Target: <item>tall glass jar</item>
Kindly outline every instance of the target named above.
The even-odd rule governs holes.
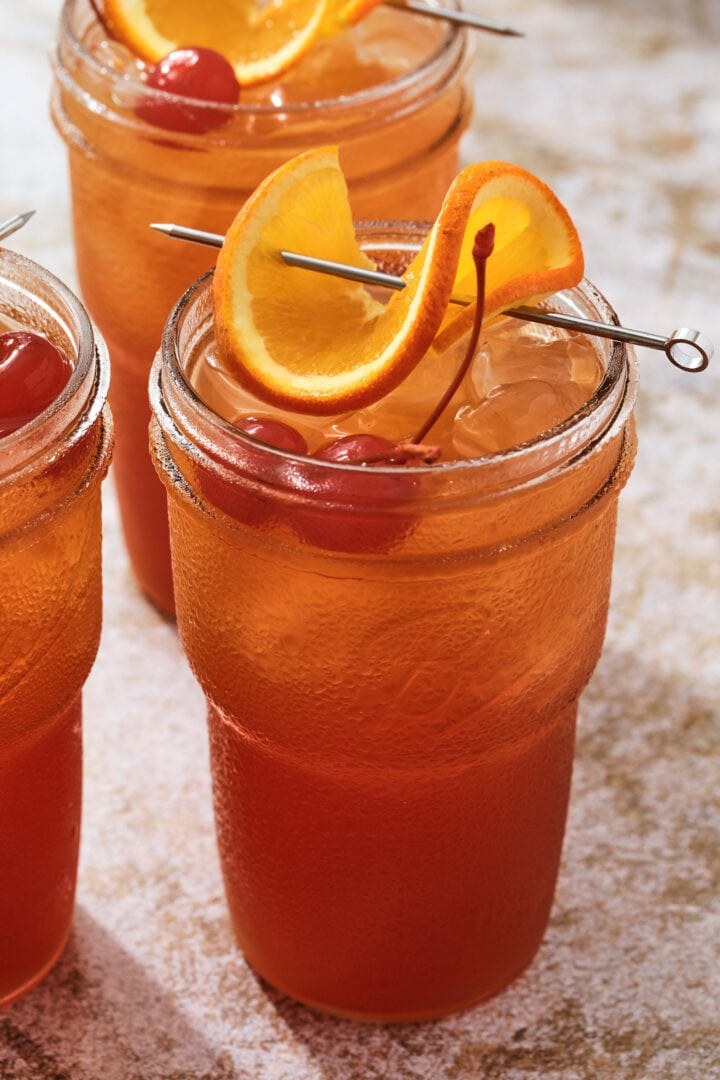
[[[105,404],[109,377],[109,358],[82,305],[62,283],[30,260],[0,249],[0,330],[28,330],[46,337],[72,359],[75,368],[67,385],[50,409],[0,442],[0,810],[0,1005],[8,1004],[38,982],[53,966],[65,946],[72,920],[80,830],[82,752],[81,745],[82,689],[97,651],[101,622],[101,550],[100,485],[109,465],[112,437],[111,417]]]
[[[386,1020],[423,1019],[459,1009],[499,991],[531,962],[546,929],[558,871],[569,795],[578,699],[600,656],[607,615],[618,497],[634,461],[635,367],[624,344],[595,341],[604,376],[592,398],[567,421],[525,444],[487,457],[411,469],[350,466],[287,454],[256,442],[217,416],[194,393],[187,374],[213,339],[210,275],[194,284],[175,308],[151,376],[152,452],[168,493],[179,631],[189,662],[206,695],[217,834],[230,911],[240,947],[256,970],[276,987],[313,1006],[351,1017]],[[615,315],[590,283],[552,298],[561,310],[607,322]],[[365,240],[368,253],[413,247],[410,226],[386,227]]]
[[[458,167],[458,142],[469,121],[468,46],[465,31],[383,7],[342,40],[348,49],[356,39],[387,62],[394,75],[366,89],[352,90],[352,61],[347,62],[347,89],[340,80],[324,100],[313,97],[312,83],[288,101],[282,86],[267,100],[243,99],[239,105],[218,107],[219,125],[204,134],[184,134],[155,127],[144,119],[169,96],[129,80],[114,64],[87,0],[65,0],[54,58],[55,82],[51,114],[69,152],[77,262],[81,294],[107,342],[113,365],[111,400],[118,435],[114,469],[126,542],[137,577],[145,593],[166,613],[173,610],[165,499],[147,454],[147,376],[168,312],[186,287],[215,260],[213,252],[197,247],[180,247],[149,229],[150,222],[171,221],[223,233],[246,198],[269,172],[309,146],[338,143],[356,218],[434,217]]]

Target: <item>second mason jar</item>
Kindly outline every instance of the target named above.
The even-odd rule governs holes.
[[[434,217],[458,167],[458,143],[469,121],[468,45],[466,31],[384,7],[342,37],[342,54],[329,75],[316,72],[305,80],[293,73],[291,90],[284,82],[267,95],[244,94],[239,105],[218,107],[219,124],[201,135],[163,129],[145,119],[160,115],[169,95],[143,86],[131,59],[108,40],[87,0],[65,0],[54,58],[55,84],[51,115],[68,148],[78,271],[82,295],[107,342],[113,366],[111,400],[117,428],[114,471],[126,544],[138,581],[147,595],[163,612],[173,613],[173,600],[165,496],[147,454],[147,375],[169,310],[183,290],[214,261],[214,253],[198,247],[180,247],[149,229],[150,223],[172,221],[223,234],[249,193],[277,166],[313,145],[338,144],[356,218]],[[357,88],[358,54],[374,56],[375,81]],[[339,39],[333,39],[329,56],[337,52]]]

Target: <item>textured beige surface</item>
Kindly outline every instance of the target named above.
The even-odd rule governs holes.
[[[106,486],[106,619],[101,651],[86,692],[86,796],[76,927],[66,955],[41,987],[0,1016],[1,1080],[145,1080],[250,1078],[260,1080],[496,1080],[706,1080],[720,1077],[720,363],[706,376],[682,376],[657,353],[642,350],[638,464],[622,500],[612,611],[604,656],[582,704],[574,790],[557,899],[545,942],[532,968],[509,990],[482,1007],[432,1024],[375,1028],[322,1018],[261,986],[244,965],[231,940],[214,849],[201,698],[184,665],[174,630],[143,603],[130,578],[119,536],[112,486]],[[720,344],[720,2],[712,0],[475,0],[475,8],[526,30],[524,40],[478,39],[476,58],[477,111],[465,158],[510,158],[542,174],[568,203],[584,238],[588,274],[612,300],[625,324],[667,334],[677,323],[701,326]],[[17,247],[73,282],[64,152],[47,119],[47,50],[60,0],[3,0],[0,39],[0,220],[30,206],[39,209],[36,221],[17,237]]]

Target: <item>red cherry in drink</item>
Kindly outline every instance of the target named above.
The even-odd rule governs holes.
[[[281,449],[296,455],[303,456],[307,454],[308,449],[306,441],[300,433],[289,425],[281,421],[269,417],[239,416],[233,422],[233,426],[256,439],[276,448]]]
[[[206,105],[177,100],[160,101],[156,99],[144,101],[134,110],[140,118],[159,128],[193,134],[203,133],[223,126],[229,116],[223,111],[212,106],[218,104],[235,104],[239,101],[240,88],[233,69],[228,60],[215,50],[197,47],[187,47],[173,51],[146,71],[146,86],[183,98],[190,98],[210,103]]]
[[[12,331],[0,334],[0,437],[11,434],[38,416],[54,402],[66,385],[74,369],[67,356],[44,337],[27,331]]]
[[[397,444],[382,436],[362,433],[340,437],[314,453],[313,458],[340,464],[359,464],[364,468],[344,471],[327,470],[317,508],[304,507],[293,514],[293,523],[298,533],[316,546],[329,550],[354,554],[385,553],[398,543],[411,525],[412,517],[397,512],[397,508],[408,500],[413,486],[413,477],[399,466],[390,472],[373,467],[393,465],[393,455],[397,461]]]
[[[338,438],[317,451],[313,456],[322,460],[340,463],[362,463],[369,460],[380,463],[384,459],[389,459],[396,449],[396,444],[385,437],[368,433],[359,433]]]
[[[245,481],[239,481],[228,473],[224,475],[221,464],[217,470],[202,466],[199,470],[199,481],[202,492],[208,501],[228,515],[247,524],[259,525],[268,519],[272,511],[272,502],[263,496],[261,488]],[[269,417],[240,415],[233,420],[232,425],[260,442],[302,457],[307,454],[307,444],[303,436],[288,424]],[[242,467],[241,457],[244,449],[238,448],[238,465]],[[246,451],[249,460],[253,457],[253,450],[249,447]]]

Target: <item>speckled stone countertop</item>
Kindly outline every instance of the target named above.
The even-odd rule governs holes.
[[[438,1022],[382,1028],[323,1018],[260,985],[233,946],[214,846],[201,695],[187,671],[174,630],[145,603],[132,582],[120,539],[112,485],[105,485],[105,627],[100,652],[86,691],[86,771],[83,840],[75,929],[65,956],[41,987],[0,1015],[1,1080],[372,1080],[575,1080],[707,1080],[720,1077],[720,364],[701,376],[682,375],[654,351],[640,351],[639,460],[622,500],[611,615],[604,655],[582,703],[575,780],[562,869],[550,928],[535,963],[511,988],[483,1006]],[[568,204],[583,236],[588,274],[613,302],[626,325],[666,334],[677,325],[699,326],[720,346],[720,2],[707,0],[472,0],[477,11],[525,30],[523,40],[478,36],[475,61],[477,109],[463,157],[513,159],[543,176]],[[47,116],[47,52],[61,0],[3,0],[0,46],[0,220],[35,206],[37,219],[16,237],[16,247],[74,284],[64,152]]]

